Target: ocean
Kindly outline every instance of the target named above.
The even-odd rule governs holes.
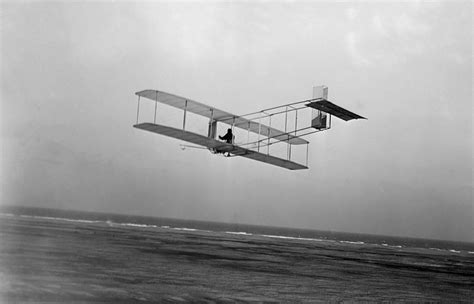
[[[283,228],[147,217],[23,207],[3,207],[0,211],[0,299],[1,303],[30,302],[91,302],[226,303],[300,303],[355,302],[474,302],[474,244],[457,242]]]

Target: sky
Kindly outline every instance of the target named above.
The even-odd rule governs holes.
[[[472,5],[471,1],[429,2],[419,1],[315,2],[256,1],[192,2],[82,1],[70,2],[52,1],[1,1],[0,20],[1,120],[0,204],[30,206],[301,228],[473,242],[473,196]],[[309,170],[292,171],[243,158],[227,158],[214,155],[205,150],[181,149],[177,140],[132,128],[136,120],[137,90],[154,89],[177,94],[239,115],[312,97],[312,86],[328,85],[329,100],[369,119],[345,122],[334,117],[331,130],[310,136]]]

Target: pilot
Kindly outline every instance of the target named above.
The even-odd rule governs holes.
[[[227,141],[225,142],[232,145],[233,141],[234,136],[232,132],[232,129],[229,128],[224,136],[219,136],[219,139]],[[230,157],[230,152],[228,152],[227,155],[227,157]],[[224,153],[223,151],[222,153]]]
[[[232,129],[229,128],[227,131],[227,133],[223,136],[219,136],[219,139],[224,140],[228,143],[231,144],[232,144],[233,140],[233,136]]]

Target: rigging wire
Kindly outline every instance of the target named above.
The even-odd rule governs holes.
[[[287,142],[292,139],[296,137],[298,138],[304,136],[321,131],[326,130],[326,129],[317,130],[312,132],[306,133],[302,135],[296,135],[290,133],[293,133],[298,132],[309,129],[314,128],[310,126],[311,127],[307,127],[296,130],[293,130],[289,132],[283,133],[261,139],[251,142],[240,145],[242,146],[256,144],[261,143],[270,139],[275,139],[275,138],[287,136],[288,138],[289,139],[280,140],[276,141],[269,144],[260,144],[261,147],[274,144],[278,142]]]

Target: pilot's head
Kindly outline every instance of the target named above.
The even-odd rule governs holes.
[[[232,129],[229,128],[227,132],[228,133],[232,133]]]

